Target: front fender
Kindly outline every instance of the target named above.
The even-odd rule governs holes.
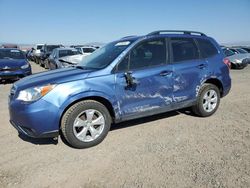
[[[113,108],[115,115],[115,117],[116,119],[120,117],[119,108],[117,101],[115,98],[112,98],[107,94],[103,92],[97,91],[86,91],[73,96],[71,96],[61,105],[59,109],[61,109],[60,110],[59,114],[60,118],[63,113],[68,107],[69,106],[77,101],[78,101],[82,100],[86,98],[90,98],[99,97],[104,99],[108,101],[109,101]]]

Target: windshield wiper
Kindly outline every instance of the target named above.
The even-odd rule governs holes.
[[[82,66],[77,65],[73,66],[73,67],[84,70],[87,69]]]

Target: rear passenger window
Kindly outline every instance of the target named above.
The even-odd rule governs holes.
[[[199,56],[198,49],[193,39],[187,38],[172,38],[171,41],[172,51],[173,57],[173,61],[176,62],[191,60],[199,59]]]
[[[196,39],[199,45],[199,46],[201,53],[201,54],[203,58],[207,58],[215,55],[218,54],[218,51],[214,45],[209,41],[205,39]]]

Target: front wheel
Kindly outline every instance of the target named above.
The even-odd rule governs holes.
[[[206,83],[201,86],[197,99],[197,104],[192,107],[192,111],[197,115],[203,117],[207,117],[212,115],[212,114],[216,112],[220,103],[220,93],[218,87],[212,84],[211,84]]]
[[[87,101],[82,101],[75,104],[68,109],[63,116],[61,123],[61,127],[62,133],[64,137],[71,146],[77,148],[86,148],[94,146],[102,142],[107,135],[111,125],[111,118],[109,112],[106,107],[102,104],[96,101],[90,100],[85,100]]]

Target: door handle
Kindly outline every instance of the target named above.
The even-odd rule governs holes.
[[[171,74],[173,72],[171,71],[162,71],[160,74],[160,76],[164,76],[163,77]]]

